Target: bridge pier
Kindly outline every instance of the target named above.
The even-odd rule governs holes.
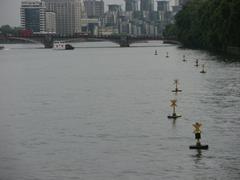
[[[120,38],[119,45],[120,43],[120,47],[130,47],[130,45],[129,40],[127,36],[123,36]]]
[[[48,35],[44,37],[44,41],[43,42],[45,48],[53,48],[53,37],[52,36],[48,36]]]
[[[120,45],[120,47],[130,47],[130,44],[127,42],[121,42]]]

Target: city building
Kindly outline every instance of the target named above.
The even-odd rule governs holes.
[[[103,17],[104,13],[104,1],[102,0],[96,1],[98,0],[85,0],[84,3],[86,13],[88,18],[98,18]]]
[[[81,19],[82,31],[82,33],[85,33],[93,35],[98,35],[99,33],[99,29],[100,23],[99,19],[95,19],[93,18],[89,19],[89,18],[84,19],[85,18]]]
[[[22,28],[32,30],[33,33],[45,32],[45,12],[46,8],[45,3],[39,0],[23,0],[21,3],[20,13],[21,17],[21,24]]]
[[[105,13],[103,21],[104,26],[108,26],[107,27],[111,26],[115,28],[118,28],[119,22],[120,19],[119,19],[122,12],[121,7],[120,5],[115,4],[112,4],[108,5],[108,11]]]
[[[143,11],[154,11],[154,0],[141,0],[140,3],[140,10]]]
[[[170,11],[169,6],[169,1],[163,0],[159,1],[157,1],[157,11],[160,11],[165,12]]]
[[[115,4],[112,4],[108,5],[108,11],[111,12],[120,12],[121,10],[121,5]]]
[[[117,28],[113,27],[109,26],[111,27],[100,27],[98,32],[100,36],[101,35],[107,35],[118,34],[119,32]]]
[[[179,0],[179,5],[183,6],[184,5],[190,0]]]
[[[138,0],[125,0],[125,7],[126,11],[137,11],[138,9]]]
[[[46,5],[47,11],[53,12],[56,13],[56,30],[57,34],[64,35],[62,36],[68,35],[72,35],[72,34],[81,32],[81,18],[85,17],[85,14],[84,5],[82,1],[83,0],[44,0]]]
[[[52,12],[47,12],[45,13],[46,19],[46,32],[51,33],[56,33],[56,13]]]

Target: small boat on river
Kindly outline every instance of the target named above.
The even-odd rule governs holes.
[[[4,49],[4,46],[0,46],[0,50]]]
[[[69,44],[64,43],[66,42],[60,41],[54,41],[53,48],[55,50],[72,50],[75,48]]]

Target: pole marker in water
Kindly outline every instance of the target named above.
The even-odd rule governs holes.
[[[188,147],[191,149],[202,149],[206,150],[208,149],[208,145],[202,145],[200,141],[201,137],[201,128],[202,124],[197,122],[194,124],[193,125],[194,129],[193,133],[195,134],[196,144],[197,145],[192,145]]]
[[[198,59],[196,59],[195,64],[196,67],[200,66],[199,65],[199,63]]]
[[[176,89],[171,91],[177,93],[179,92],[182,92],[182,90],[178,89],[179,80],[178,82],[177,78],[175,81],[174,79],[175,88]]]
[[[186,62],[186,59],[184,54],[183,56],[183,60],[181,61]]]
[[[153,55],[158,55],[157,50],[155,50],[155,54]]]
[[[172,115],[168,115],[168,118],[171,119],[176,119],[183,116],[179,115],[177,115],[175,110],[177,105],[176,104],[177,100],[176,99],[172,99],[174,100],[171,100],[171,105],[169,105],[173,108],[173,112]]]
[[[200,73],[206,73],[205,69],[205,65],[203,63],[202,65],[202,71],[201,69]]]
[[[170,57],[169,56],[168,52],[166,52],[166,58]]]

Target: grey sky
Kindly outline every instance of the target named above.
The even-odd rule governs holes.
[[[21,0],[0,0],[0,26],[3,25],[8,24],[12,26],[20,26],[20,8]],[[123,5],[124,4],[124,0],[104,0],[105,4],[114,3]]]

